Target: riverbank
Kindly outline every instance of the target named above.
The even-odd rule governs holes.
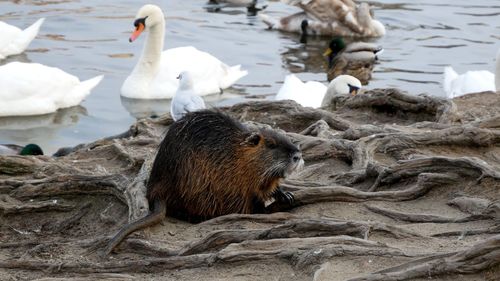
[[[229,215],[195,225],[167,217],[162,224],[131,235],[116,253],[106,258],[99,257],[101,243],[131,217],[141,217],[147,209],[144,193],[144,182],[147,178],[151,161],[161,137],[172,121],[169,116],[138,120],[126,133],[79,146],[67,155],[56,158],[44,156],[34,157],[0,156],[0,275],[7,280],[331,280],[494,280],[499,275],[500,245],[500,105],[498,93],[475,94],[448,101],[425,96],[408,95],[393,89],[382,89],[351,97],[338,97],[334,107],[327,110],[304,108],[291,101],[276,102],[260,101],[242,103],[222,109],[240,120],[284,130],[294,142],[300,143],[306,164],[306,168],[283,183],[283,188],[294,192],[296,200],[293,210],[267,215]]]

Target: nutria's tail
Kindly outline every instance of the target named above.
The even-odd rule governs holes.
[[[135,231],[158,223],[165,217],[166,213],[166,205],[164,201],[156,200],[154,202],[153,211],[146,216],[138,220],[128,224],[123,227],[109,242],[105,249],[105,254],[109,255],[114,248],[120,244],[123,239],[131,233]]]

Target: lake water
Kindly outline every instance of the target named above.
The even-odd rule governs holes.
[[[250,74],[238,81],[236,85],[222,95],[209,97],[211,105],[232,104],[256,95],[269,99],[277,92],[287,74],[296,72],[301,79],[326,82],[325,66],[321,54],[328,43],[328,38],[311,38],[306,45],[300,44],[298,35],[267,30],[257,17],[248,15],[244,8],[225,8],[218,12],[209,12],[203,0],[136,1],[130,0],[20,0],[12,1],[0,0],[0,20],[24,28],[41,17],[47,18],[37,38],[33,41],[26,53],[8,59],[35,62],[60,68],[84,80],[100,74],[106,76],[81,106],[38,117],[0,118],[0,143],[38,143],[48,153],[53,153],[58,147],[70,146],[123,132],[135,121],[135,117],[154,112],[168,111],[168,102],[137,103],[119,98],[121,84],[134,66],[141,51],[145,36],[132,43],[128,42],[136,12],[144,3],[153,3],[161,6],[167,17],[165,48],[192,45],[217,57],[229,65],[241,64]],[[500,46],[500,0],[465,0],[451,1],[439,0],[409,1],[370,1],[375,7],[375,17],[386,25],[387,36],[373,41],[383,46],[385,50],[373,74],[373,79],[366,88],[396,87],[414,94],[427,93],[438,96],[444,95],[441,85],[443,66],[451,64],[459,73],[469,70],[488,70],[494,72],[494,57]],[[271,0],[265,12],[276,17],[293,13],[298,9]]]

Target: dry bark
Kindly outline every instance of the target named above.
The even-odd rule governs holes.
[[[295,202],[291,207],[273,203],[268,209],[279,211],[271,214],[233,214],[219,217],[194,225],[168,220],[164,223],[175,229],[167,235],[151,237],[136,234],[123,241],[115,255],[105,260],[95,253],[123,223],[144,216],[148,210],[145,187],[158,143],[172,121],[170,117],[140,120],[122,134],[58,151],[58,158],[38,157],[0,156],[0,272],[32,272],[31,278],[41,280],[88,280],[92,278],[106,280],[131,279],[156,272],[212,266],[231,266],[243,262],[269,264],[279,261],[290,264],[292,269],[310,275],[318,265],[335,257],[349,262],[349,257],[378,256],[405,263],[350,280],[404,280],[432,275],[481,272],[498,264],[500,257],[498,220],[500,213],[500,115],[494,116],[490,109],[482,119],[479,112],[465,113],[452,102],[424,96],[411,96],[392,89],[370,91],[353,97],[337,97],[329,110],[304,108],[291,101],[269,102],[248,102],[221,109],[254,127],[271,127],[285,131],[292,141],[300,145],[307,165],[304,170],[282,182],[282,189],[294,192]],[[440,204],[441,209],[449,207],[454,215],[438,213],[424,204]],[[474,235],[484,242],[472,243],[467,238]],[[438,229],[443,224],[452,225],[455,229]],[[432,224],[436,229],[427,231],[424,224]],[[410,208],[418,203],[425,212]],[[70,274],[88,274],[88,278],[76,276]],[[460,241],[460,246],[454,246],[456,238]],[[407,226],[424,225],[421,229]]]

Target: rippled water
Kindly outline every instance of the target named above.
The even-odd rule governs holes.
[[[121,99],[119,93],[122,82],[134,66],[142,48],[144,37],[130,44],[127,39],[133,28],[133,20],[138,7],[147,2],[128,0],[45,0],[8,1],[0,0],[0,20],[25,28],[41,16],[46,18],[38,37],[33,41],[27,53],[8,59],[35,62],[57,67],[85,79],[104,73],[105,79],[79,107],[63,110],[55,114],[38,117],[0,118],[0,143],[39,143],[47,153],[54,152],[58,147],[74,145],[125,131],[135,120],[134,116],[142,115],[146,112],[162,112],[168,110],[168,102],[136,103]],[[463,0],[389,1],[371,2],[376,7],[375,16],[387,27],[387,36],[373,41],[383,46],[385,51],[367,88],[384,87],[396,87],[415,94],[426,92],[439,97],[443,94],[441,83],[443,66],[450,64],[459,72],[484,69],[494,72],[494,57],[500,45],[500,0]],[[299,36],[267,30],[257,17],[248,16],[244,8],[225,8],[216,13],[208,11],[203,0],[148,1],[162,7],[167,17],[165,48],[190,45],[211,53],[229,65],[240,64],[251,73],[239,81],[235,87],[222,95],[209,97],[212,105],[231,104],[260,94],[262,98],[272,98],[279,88],[286,74],[293,72],[303,79],[312,79],[326,82],[325,66],[321,54],[328,42],[328,38],[313,38],[305,45],[299,43]],[[296,8],[272,1],[268,3],[267,13],[276,17],[295,12]]]

